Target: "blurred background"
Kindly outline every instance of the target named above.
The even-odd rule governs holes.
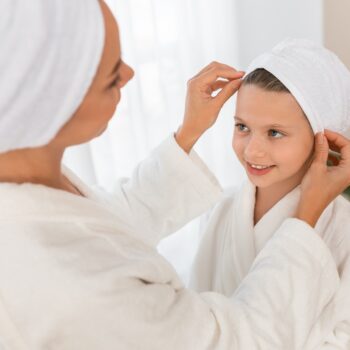
[[[119,21],[123,59],[135,69],[135,79],[122,91],[123,99],[106,132],[88,145],[73,147],[65,153],[64,162],[84,180],[88,183],[112,191],[117,178],[129,176],[136,164],[150,153],[152,149],[178,128],[182,120],[187,81],[204,66],[215,60],[231,65],[240,70],[245,70],[252,59],[287,37],[305,37],[324,45],[335,52],[350,69],[349,24],[350,0],[240,0],[105,0]],[[246,178],[231,148],[235,99],[231,98],[223,109],[218,122],[199,142],[196,149],[225,187],[238,186]],[[199,222],[195,220],[180,231],[160,243],[159,250],[175,267],[186,283],[188,279],[190,266],[200,239]]]

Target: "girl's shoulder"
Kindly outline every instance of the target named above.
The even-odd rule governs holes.
[[[239,194],[242,190],[242,186],[231,186],[233,187],[228,187],[224,189],[223,196],[222,200],[218,203],[218,207],[223,207],[230,206],[234,203],[237,198]]]
[[[344,211],[348,213],[350,213],[350,199],[342,195],[340,195],[334,200],[335,208],[338,210],[342,212]]]
[[[217,216],[223,217],[228,211],[230,211],[234,204],[242,188],[241,186],[233,186],[224,189],[222,199],[213,207],[208,216],[210,217]]]
[[[344,228],[348,228],[350,234],[350,204],[350,200],[341,195],[337,197],[334,201],[333,212],[334,219],[336,219],[339,223],[340,224],[345,224],[349,225],[349,226],[345,226]]]
[[[242,185],[234,186],[228,187],[224,189],[224,200],[230,201],[234,201],[235,197],[239,194],[242,189]]]
[[[255,197],[255,187],[247,181],[240,184],[225,188],[221,200],[211,209],[203,216],[206,223],[209,221],[214,222],[220,221],[223,225],[226,218],[232,218],[232,212],[236,210],[243,198],[247,201],[251,197]]]

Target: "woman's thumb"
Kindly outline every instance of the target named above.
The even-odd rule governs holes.
[[[223,87],[219,94],[215,97],[221,106],[238,90],[242,82],[242,79],[236,79],[227,83],[226,86]]]
[[[328,156],[329,152],[329,147],[327,139],[324,135],[322,131],[316,134],[315,150],[314,163],[318,163],[324,165],[327,163]]]

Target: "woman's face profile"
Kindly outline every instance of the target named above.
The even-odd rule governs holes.
[[[121,90],[132,78],[134,74],[133,69],[123,61],[121,55],[119,32],[117,23],[109,8],[103,1],[99,1],[102,11],[105,23],[105,42],[101,60],[95,77],[83,101],[68,123],[60,131],[56,138],[60,140],[65,146],[87,142],[101,134],[106,128],[110,120],[114,114],[121,97]]]
[[[235,127],[233,141],[233,148],[238,158],[244,167],[251,182],[258,187],[265,188],[277,184],[281,185],[294,183],[298,185],[307,168],[313,150],[314,136],[311,128],[300,106],[291,94],[283,92],[270,92],[254,85],[242,85],[238,92],[235,116]]]

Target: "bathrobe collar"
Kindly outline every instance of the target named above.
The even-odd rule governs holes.
[[[223,238],[221,243],[222,251],[222,259],[220,259],[217,277],[215,281],[215,290],[218,290],[226,295],[230,295],[238,286],[248,273],[254,260],[261,250],[281,225],[284,220],[294,215],[300,198],[300,186],[298,186],[286,195],[278,202],[262,217],[258,223],[254,226],[254,211],[256,187],[248,180],[234,197],[234,202],[231,209],[231,215],[229,215],[225,225]],[[333,206],[332,202],[322,214],[315,228],[319,235],[326,231],[325,228],[329,223],[331,217]]]
[[[85,197],[73,194],[69,192],[39,184],[27,183],[20,184],[4,182],[0,184],[0,190],[1,194],[0,199],[1,220],[10,220],[14,218],[18,220],[42,220],[65,221],[80,219],[90,221],[96,220],[100,222],[102,218],[108,222],[113,223],[115,219],[114,214],[108,206],[104,205],[103,198],[101,197],[82,181],[71,171],[63,165],[62,172]]]

